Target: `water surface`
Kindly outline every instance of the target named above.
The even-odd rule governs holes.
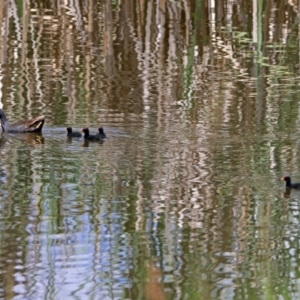
[[[299,124],[299,34],[297,5],[278,1],[264,5],[256,2],[212,1],[113,3],[100,1],[61,4],[51,1],[30,1],[23,5],[12,1],[1,7],[0,21],[3,29],[1,43],[1,102],[9,120],[19,120],[43,114],[47,116],[42,134],[19,134],[3,133],[0,138],[0,269],[0,299],[295,299],[299,299],[299,211],[300,191],[286,189],[280,178],[287,174],[295,181],[300,181]],[[95,134],[102,125],[108,137],[104,142],[87,142],[82,138],[67,139],[66,126],[79,130],[87,126]]]

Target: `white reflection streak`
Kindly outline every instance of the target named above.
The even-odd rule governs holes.
[[[79,2],[80,1],[76,0],[74,1],[72,6],[74,7],[74,17],[76,21],[77,27],[78,30],[82,30],[83,29],[82,22],[82,18]]]
[[[191,3],[189,1],[183,0],[184,11],[185,17],[185,29],[186,45],[190,44],[189,43],[189,40],[191,28],[190,24],[191,20]]]
[[[184,219],[186,214],[186,210],[188,213],[189,211],[187,207],[186,207],[182,208],[182,209],[178,211],[178,217],[177,224],[179,228],[184,228]]]
[[[277,163],[276,165],[275,153],[274,155],[275,151],[275,147],[273,146],[269,146],[270,154],[270,167],[271,171],[273,170],[272,174],[273,173],[275,176],[274,168],[275,170]]]
[[[283,24],[282,28],[283,26],[282,31],[282,42],[283,44],[287,44],[288,40],[287,42],[289,35],[289,31],[287,22],[284,24],[283,22],[282,26]]]
[[[142,192],[143,188],[143,184],[141,180],[139,179],[137,179],[137,196],[136,209],[136,213],[137,219],[135,223],[135,227],[136,231],[141,231],[143,228],[143,215],[144,217],[143,210],[143,194]]]
[[[41,175],[38,170],[42,168],[41,167],[40,164],[36,162],[35,150],[32,153],[32,164],[31,168],[32,174],[32,192],[33,198],[31,202],[31,208],[30,212],[32,217],[34,216],[38,216],[39,214],[39,205],[41,201],[41,196],[40,198],[41,193],[42,185]]]
[[[177,43],[176,42],[176,38],[174,35],[174,26],[169,26],[169,52],[168,54],[171,59],[177,57],[176,52],[176,47]],[[177,3],[173,3],[173,6],[171,5],[172,3],[169,5],[168,6],[168,13],[171,20],[176,20],[176,17],[178,16],[175,15]],[[176,7],[172,7],[174,6]]]
[[[252,12],[253,20],[253,33],[252,31],[253,41],[255,43],[257,43],[258,39],[257,34],[257,26],[258,28],[257,21],[257,0],[253,0],[253,14]]]
[[[144,57],[143,86],[143,95],[142,100],[143,98],[144,109],[146,113],[150,109],[149,100],[149,81],[150,83],[149,76],[150,78],[149,71],[150,51],[151,51],[150,47],[151,43],[151,25],[152,9],[152,5],[151,0],[149,3],[148,1],[147,11],[146,15],[147,15],[146,19],[145,34],[145,53]],[[143,113],[144,117],[147,117],[147,114]]]
[[[233,8],[232,10],[233,1],[228,1],[227,4],[226,14],[227,20],[226,19],[227,23],[227,26],[229,31],[232,32],[232,18],[233,12],[232,14]]]
[[[232,63],[232,68],[236,70],[241,74],[239,75],[245,76],[247,75],[248,77],[248,73],[247,69],[242,67],[241,64],[238,59],[233,56],[232,43],[231,45],[230,41],[226,41],[227,43],[226,45],[224,42],[224,40],[220,39],[222,38],[218,38],[217,41],[217,47],[221,49],[222,49],[223,52],[227,53],[227,56],[223,55],[225,56],[222,57],[230,59]]]
[[[225,97],[224,98],[223,115],[223,121],[224,123],[228,123],[230,120],[230,111],[229,111],[231,104],[231,96],[229,93],[228,97],[229,98]],[[228,83],[229,89],[228,87],[228,91],[235,89],[232,83]]]
[[[7,43],[9,32],[9,20],[11,15],[15,16],[14,17],[16,29],[19,29],[19,25],[17,21],[18,20],[15,7],[15,3],[12,1],[8,1],[7,5],[4,6],[2,14],[1,34],[0,39],[1,51],[0,78],[0,106],[1,110],[3,108],[2,97],[2,92],[3,82],[2,84],[3,76],[3,70],[2,65],[7,62],[6,56],[8,43]],[[20,30],[16,30],[17,32],[17,39],[18,41],[20,39],[20,35],[18,33],[20,33]],[[17,54],[17,51],[14,51],[13,55]]]
[[[82,21],[81,23],[82,18],[80,8],[78,1],[74,0],[76,1],[69,0],[71,1],[64,0],[65,9],[69,11],[69,13],[68,14],[73,17],[73,21],[74,19],[76,24],[76,29],[80,31],[81,31],[83,26],[82,25]]]
[[[209,10],[209,17],[211,32],[211,38],[213,42],[216,40],[216,35],[215,18],[215,0],[210,0],[209,2],[208,0]]]
[[[156,16],[156,24],[158,31],[158,33],[156,38],[155,47],[156,45],[155,53],[157,53],[157,62],[158,66],[163,66],[164,64],[164,53],[163,55],[164,49],[165,27],[166,23],[165,16],[165,2],[161,2],[157,5]],[[162,122],[160,122],[164,119],[163,114],[163,102],[164,104],[163,98],[164,92],[162,91],[166,90],[166,94],[168,92],[167,87],[164,87],[165,82],[164,79],[164,73],[162,68],[158,67],[158,90],[157,113],[157,121],[160,132],[161,130]]]
[[[30,23],[31,34],[31,38],[33,54],[34,74],[35,72],[36,82],[36,89],[39,96],[38,100],[41,104],[40,108],[45,106],[42,101],[43,97],[43,94],[41,86],[42,86],[42,82],[40,79],[41,77],[39,71],[39,64],[38,66],[39,57],[38,53],[39,49],[39,40],[42,34],[43,28],[43,22],[41,22],[39,29],[37,32],[37,36],[36,40],[34,39],[35,31],[33,24],[33,22]],[[28,111],[31,111],[30,107],[31,103],[30,98],[28,100]]]
[[[16,29],[15,31],[16,33],[18,44],[18,46],[21,50],[22,46],[22,41],[21,32],[22,32],[20,27],[19,20],[17,12],[16,4],[13,0],[9,2],[11,5],[9,10],[11,11],[11,16],[12,14],[14,22]],[[17,51],[16,50],[14,54],[17,55]],[[8,15],[7,20],[8,20],[10,15]]]

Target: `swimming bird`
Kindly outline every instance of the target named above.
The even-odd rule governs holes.
[[[101,139],[106,139],[107,137],[105,133],[104,132],[103,128],[102,127],[98,128],[99,133],[95,135]]]
[[[70,137],[80,137],[83,135],[79,132],[73,132],[72,127],[68,127],[66,128],[67,130],[67,136]]]
[[[300,189],[300,183],[293,183],[291,182],[291,178],[288,176],[284,176],[286,177],[282,177],[281,180],[286,182],[286,188],[289,188]]]
[[[45,121],[45,117],[43,116],[38,116],[38,117],[22,121],[17,122],[12,124],[8,121],[4,112],[1,108],[0,111],[0,118],[1,122],[2,130],[8,132],[18,132],[22,133],[29,132],[41,132],[43,126]]]
[[[94,135],[90,135],[89,133],[89,129],[87,128],[85,128],[80,131],[84,133],[84,138],[85,140],[94,141],[98,141],[102,140],[98,134]]]

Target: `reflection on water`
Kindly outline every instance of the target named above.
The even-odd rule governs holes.
[[[0,299],[35,299],[237,299],[298,298],[299,207],[300,191],[287,191],[279,179],[285,174],[300,179],[299,108],[299,19],[298,6],[292,1],[277,1],[264,5],[258,1],[177,1],[140,2],[138,9],[130,2],[113,3],[96,0],[88,3],[47,1],[7,2],[1,9],[1,100],[8,119],[15,120],[45,115],[46,119],[42,134],[2,134],[0,138],[0,200],[1,270]],[[109,138],[102,142],[90,142],[80,138],[68,139],[65,129],[68,125],[74,128],[104,128]]]
[[[7,135],[3,132],[2,131],[0,138],[0,148],[2,148],[5,144],[7,141]]]
[[[27,134],[19,133],[13,133],[1,132],[0,139],[0,148],[5,146],[3,145],[7,144],[5,143],[13,139],[20,140],[18,141],[23,141],[27,144],[33,146],[44,144],[44,138],[42,134],[43,133],[25,133]]]
[[[286,188],[286,189],[282,194],[285,198],[289,198],[291,193],[291,189],[290,188]]]
[[[26,134],[20,133],[10,133],[2,132],[1,137],[2,142],[3,140],[3,145],[7,140],[12,139],[16,139],[21,141],[25,141],[28,145],[34,146],[42,144],[44,144],[44,138],[42,134],[43,133],[24,133]]]

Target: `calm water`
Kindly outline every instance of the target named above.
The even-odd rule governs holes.
[[[299,22],[297,4],[280,0],[262,4],[255,1],[128,1],[65,1],[50,1],[0,2],[1,39],[0,100],[9,120],[20,120],[43,114],[47,118],[42,134],[2,134],[0,138],[0,299],[206,299],[300,299],[300,217],[299,213],[300,191],[286,191],[280,177],[290,175],[294,181],[300,181]],[[78,130],[88,126],[93,133],[102,125],[108,137],[104,142],[88,143],[81,138],[68,139],[65,132],[68,125]]]

